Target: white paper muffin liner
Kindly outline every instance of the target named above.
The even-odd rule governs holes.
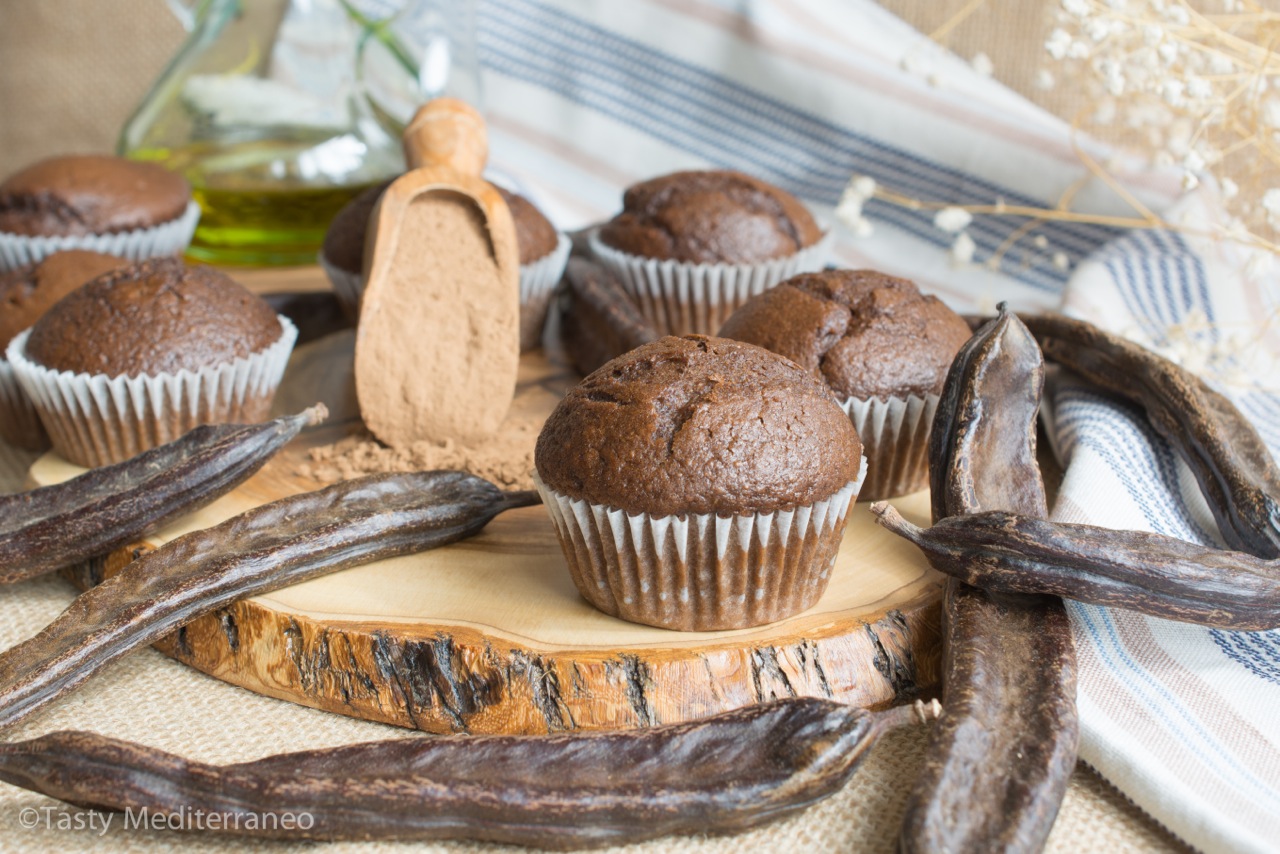
[[[10,363],[4,359],[0,359],[0,437],[10,444],[30,450],[46,450],[49,446],[49,438],[31,401],[22,387]]]
[[[201,213],[198,203],[191,201],[180,218],[156,226],[118,233],[74,236],[31,236],[0,232],[0,272],[11,270],[24,265],[37,262],[54,253],[70,249],[90,250],[138,261],[153,257],[181,255],[190,243]]]
[[[556,286],[562,277],[573,243],[565,234],[557,233],[558,243],[552,251],[543,257],[520,267],[520,336],[522,352],[534,349],[541,345],[542,334],[550,302]]]
[[[790,256],[756,264],[697,264],[667,259],[646,258],[619,251],[603,243],[595,230],[589,237],[590,249],[602,263],[615,274],[642,314],[661,335],[681,335],[695,333],[714,335],[733,312],[750,298],[796,274],[822,270],[829,256],[831,233],[827,231],[818,242]]]
[[[864,457],[857,478],[826,499],[793,510],[723,517],[707,513],[654,517],[647,514],[630,515],[619,509],[570,498],[545,485],[535,472],[534,481],[554,523],[573,581],[584,598],[603,612],[634,622],[685,631],[706,631],[743,628],[781,620],[812,607],[826,589],[843,534],[847,514],[858,494],[867,467]]]
[[[6,355],[50,435],[55,450],[68,461],[90,468],[123,461],[143,451],[174,440],[199,424],[259,421],[267,417],[273,395],[280,382],[298,331],[288,319],[280,315],[281,336],[275,343],[260,352],[219,365],[192,371],[138,377],[97,375],[52,370],[28,360],[24,355],[29,329],[10,342]]]
[[[928,443],[931,426],[940,398],[936,393],[922,396],[914,395],[904,398],[847,399],[840,404],[852,421],[862,442],[868,468],[859,499],[866,501],[888,499],[916,492],[928,486]]]

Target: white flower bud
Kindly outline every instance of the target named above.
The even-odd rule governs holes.
[[[934,226],[948,233],[959,232],[968,227],[972,220],[972,215],[963,208],[953,206],[941,209],[934,216]]]
[[[871,198],[875,195],[877,188],[877,183],[874,178],[864,175],[854,177],[849,186],[852,190],[865,199]]]
[[[1061,60],[1065,58],[1072,43],[1071,35],[1062,28],[1055,28],[1051,33],[1045,43],[1045,47],[1050,56],[1057,60]]]
[[[1262,199],[1261,205],[1266,212],[1268,223],[1274,228],[1280,228],[1280,188],[1273,188],[1267,190]]]

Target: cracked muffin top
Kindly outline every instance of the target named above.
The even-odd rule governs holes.
[[[279,318],[267,303],[223,273],[209,266],[187,266],[176,258],[159,258],[130,264],[97,277],[59,301],[35,323],[25,349],[26,357],[53,370],[114,376],[173,374],[183,369],[195,372],[260,352],[278,341],[282,333]]]
[[[840,400],[900,397],[940,393],[952,360],[971,334],[967,323],[933,295],[923,295],[911,281],[868,270],[833,270],[796,276],[754,297],[735,311],[719,330],[721,336],[755,344],[787,357],[824,381]]]
[[[190,187],[184,178],[157,165],[104,155],[70,155],[42,160],[19,171],[0,184],[0,231],[30,236],[74,236],[115,233],[156,226],[177,219],[184,213],[191,198]]]
[[[858,476],[862,447],[854,427],[824,385],[794,363],[758,347],[724,339],[693,335],[658,339],[608,362],[572,389],[548,419],[538,439],[534,458],[538,475],[548,487],[572,498],[654,516],[715,513],[722,516],[794,509],[829,497]]]
[[[755,263],[791,255],[818,242],[823,234],[806,207],[788,192],[740,172],[724,170],[676,172],[631,186],[623,197],[624,210],[603,226],[597,236],[605,245],[633,255],[695,263]]]

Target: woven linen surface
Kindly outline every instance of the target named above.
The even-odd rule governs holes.
[[[670,169],[713,165],[740,168],[785,186],[808,200],[827,221],[849,174],[865,174],[912,196],[953,202],[1049,205],[1084,175],[1064,124],[990,80],[867,0],[645,0],[624,4],[602,0],[485,0],[480,6],[480,39],[495,168],[513,178],[565,229],[596,221],[614,212],[623,186]],[[18,738],[72,726],[128,738],[210,761],[238,761],[271,753],[384,737],[399,732],[262,698],[194,674],[148,650],[129,659],[6,737]],[[1070,274],[1053,256],[1062,252],[1073,267],[1122,236],[1111,229],[1083,224],[1048,224],[1019,238],[1017,221],[979,216],[969,228],[980,263],[1002,248],[997,264],[954,266],[947,251],[953,236],[933,227],[931,215],[872,202],[865,207],[877,230],[866,240],[839,233],[834,261],[911,276],[961,310],[988,310],[1001,298],[1022,310],[1060,305]],[[889,850],[924,746],[921,729],[895,735],[876,748],[853,783],[835,797],[780,825],[730,839],[661,841],[644,847],[654,850]],[[1178,846],[1091,772],[1077,772],[1050,842],[1051,850],[1154,850]],[[102,847],[106,851],[161,844],[237,848],[227,840],[113,832],[105,840],[15,828],[19,807],[52,803],[8,786],[0,788],[0,848]],[[14,618],[0,627],[0,646],[28,637],[70,600],[68,586],[47,578],[0,591]],[[1160,176],[1122,175],[1150,205],[1172,196]],[[1102,212],[1123,212],[1123,206],[1091,184],[1077,193],[1077,203]],[[1149,798],[1144,805],[1170,823],[1168,809]]]

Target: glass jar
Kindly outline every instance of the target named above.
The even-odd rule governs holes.
[[[332,217],[356,194],[405,170],[399,135],[414,110],[428,98],[448,94],[478,104],[480,93],[475,51],[474,0],[414,0],[406,3],[340,0],[168,0],[191,34],[122,130],[118,151],[128,157],[156,162],[185,175],[203,212],[188,256],[213,263],[252,265],[312,263]]]

